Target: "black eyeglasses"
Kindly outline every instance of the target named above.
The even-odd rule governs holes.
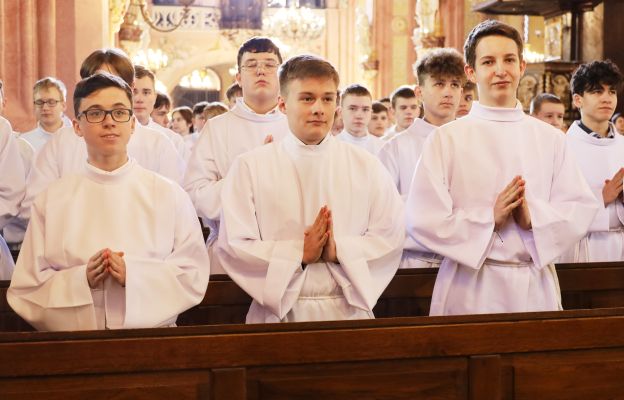
[[[51,107],[57,106],[56,105],[62,101],[54,99],[50,99],[42,100],[41,99],[39,100],[34,101],[34,104],[38,107],[43,107],[45,103],[46,104]]]
[[[106,115],[110,114],[113,120],[117,122],[128,122],[133,115],[133,111],[130,109],[117,108],[119,109],[108,110],[94,109],[87,110],[77,115],[78,119],[79,118],[84,115],[88,123],[99,123],[105,120]]]

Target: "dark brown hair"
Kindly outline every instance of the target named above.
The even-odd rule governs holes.
[[[553,94],[549,93],[541,93],[532,99],[530,106],[530,114],[533,115],[537,113],[541,110],[542,104],[547,103],[559,104],[563,104],[562,100],[557,96]]]
[[[368,89],[365,87],[359,84],[354,84],[347,86],[341,93],[341,103],[344,102],[345,97],[350,95],[355,96],[363,97],[366,96],[372,99],[372,97]]]
[[[427,76],[435,78],[458,78],[462,83],[466,81],[466,76],[464,70],[464,60],[462,56],[457,50],[450,48],[439,48],[431,51],[427,53],[415,63],[414,70],[420,86],[423,84]]]
[[[186,106],[181,106],[173,109],[171,112],[172,118],[174,113],[179,113],[186,122],[190,125],[189,129],[192,134],[193,130],[192,120],[193,116],[193,111],[190,107]]]
[[[392,93],[391,98],[391,104],[393,108],[396,106],[396,102],[398,98],[405,98],[407,99],[416,97],[414,90],[410,86],[404,85],[399,87]]]
[[[108,64],[115,69],[115,70],[123,80],[131,86],[134,81],[134,67],[130,59],[121,49],[109,48],[107,49],[98,49],[91,53],[83,62],[80,69],[80,75],[83,79],[94,74],[98,70],[105,64]]]
[[[572,94],[578,94],[582,96],[585,91],[600,89],[602,85],[606,85],[618,91],[621,89],[623,77],[617,65],[610,60],[603,61],[594,61],[590,63],[580,65],[574,72],[571,78],[570,85]]]
[[[288,84],[294,80],[300,80],[308,78],[327,78],[333,80],[337,88],[339,84],[339,75],[333,65],[327,61],[318,57],[310,55],[299,55],[291,58],[284,63],[280,69],[279,76],[280,90],[282,96],[286,96],[288,91]]]
[[[168,95],[164,93],[160,92],[157,92],[154,106],[154,110],[155,110],[163,106],[167,106],[167,108],[171,108],[171,101]]]
[[[147,68],[143,66],[139,65],[134,65],[135,74],[135,78],[137,79],[141,79],[145,77],[149,77],[152,81],[154,84],[155,82],[155,76],[153,72]]]
[[[273,41],[266,37],[253,37],[242,44],[238,51],[237,60],[237,64],[240,70],[242,60],[244,53],[271,53],[276,54],[280,64],[282,62],[282,57],[279,48],[275,45]]]
[[[388,108],[382,103],[378,101],[372,103],[372,113],[375,114],[385,112],[387,113],[388,112]]]
[[[53,88],[57,90],[61,96],[61,101],[65,102],[67,93],[66,87],[63,82],[53,77],[46,77],[41,79],[36,82],[33,88],[33,94],[37,92],[42,89],[53,89]]]
[[[469,34],[464,45],[464,55],[466,64],[475,69],[476,61],[476,49],[479,42],[482,38],[489,36],[500,36],[508,38],[514,41],[517,45],[519,60],[523,60],[523,41],[519,32],[514,28],[502,22],[494,20],[486,20],[475,26]]]
[[[127,83],[120,77],[106,73],[96,73],[78,82],[74,90],[73,99],[74,112],[77,117],[79,114],[79,110],[82,99],[89,97],[93,93],[106,88],[117,88],[123,90],[127,97],[130,103],[130,108],[132,108],[132,91]]]

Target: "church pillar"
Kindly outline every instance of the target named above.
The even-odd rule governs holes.
[[[75,84],[79,76],[80,63],[94,49],[111,45],[109,39],[108,4],[107,0],[19,0],[0,0],[0,78],[4,83],[4,93],[7,100],[7,105],[3,116],[9,120],[16,131],[23,132],[32,129],[35,125],[32,100],[32,87],[37,80],[47,76],[53,76],[64,82],[68,90],[68,115],[72,116],[71,101]]]

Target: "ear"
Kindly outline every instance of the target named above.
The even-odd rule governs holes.
[[[72,124],[75,134],[80,137],[83,137],[83,133],[81,130],[78,119],[73,119],[72,122]]]
[[[522,59],[522,61],[520,63],[520,68],[521,76],[523,76],[525,72],[527,65],[527,64],[526,60]]]
[[[476,80],[474,68],[473,69],[470,65],[466,64],[464,67],[464,71],[468,79],[469,80],[474,83],[476,83]]]
[[[280,94],[278,97],[278,105],[279,109],[282,113],[287,114],[286,103],[286,99]]]
[[[583,98],[581,95],[577,94],[573,94],[572,98],[573,102],[573,104],[577,109],[581,110],[581,109],[583,105]]]
[[[420,85],[416,85],[414,88],[414,92],[416,96],[416,98],[421,99],[422,99],[422,89]]]
[[[238,85],[242,87],[241,80],[241,76],[240,72],[241,71],[237,72],[235,76],[235,80]]]
[[[336,116],[338,116],[342,117],[342,107],[340,106],[336,106],[335,112]]]

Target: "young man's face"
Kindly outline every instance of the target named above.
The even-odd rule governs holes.
[[[170,122],[168,114],[170,110],[170,107],[166,105],[162,105],[162,106],[158,108],[153,110],[150,115],[153,120],[158,124],[164,127],[168,127]]]
[[[369,133],[375,136],[379,137],[383,136],[385,132],[389,126],[388,113],[385,111],[377,113],[372,113],[371,120],[368,126]]]
[[[193,123],[193,129],[197,132],[201,132],[207,120],[203,113],[198,113],[200,114],[193,114],[192,125]]]
[[[77,135],[84,138],[87,148],[90,161],[103,157],[126,154],[126,147],[134,128],[135,118],[131,116],[128,122],[117,122],[109,112],[101,122],[89,122],[84,112],[89,111],[100,110],[107,111],[114,110],[115,118],[122,119],[128,113],[124,110],[132,110],[132,105],[123,90],[115,87],[109,87],[97,91],[82,100],[79,109],[79,116],[73,122],[74,129]],[[90,115],[91,120],[95,119]]]
[[[615,124],[614,124],[616,129],[620,134],[624,135],[624,117],[620,117],[616,119]]]
[[[336,106],[337,84],[330,78],[314,78],[296,79],[289,82],[287,88],[287,93],[280,95],[279,106],[281,111],[286,115],[290,129],[296,137],[306,144],[318,144],[329,132],[333,123]]]
[[[182,135],[186,135],[190,133],[191,124],[189,124],[179,112],[174,112],[172,116],[171,129],[175,132]]]
[[[34,93],[35,109],[35,115],[38,122],[45,127],[52,127],[62,125],[62,116],[66,106],[65,102],[62,100],[62,96],[58,89],[54,88],[41,88]],[[41,101],[46,103],[39,105],[36,104]],[[56,102],[56,105],[50,105],[50,102]]]
[[[387,115],[388,117],[388,126],[393,125],[395,122],[394,112],[392,108],[391,101],[389,100],[385,101],[380,102],[387,107],[386,108],[388,109]]]
[[[394,108],[393,108],[395,116],[396,123],[398,130],[404,130],[408,128],[419,115],[419,103],[417,97],[408,98],[398,97],[396,100]]]
[[[277,71],[280,63],[277,54],[265,52],[257,53],[245,52],[242,57],[239,71],[236,76],[237,83],[242,87],[243,97],[248,103],[247,99],[254,101],[268,101],[272,100],[276,101],[279,91],[279,85]]]
[[[564,119],[565,109],[563,104],[554,103],[550,102],[542,102],[540,109],[534,116],[539,119],[561,130],[564,128]]]
[[[610,119],[614,112],[617,106],[617,93],[616,89],[604,84],[602,84],[594,89],[586,90],[582,95],[576,94],[573,95],[573,99],[574,105],[581,111],[582,120],[597,123],[602,123]]]
[[[371,119],[372,99],[368,96],[345,95],[342,100],[341,111],[344,127],[349,133],[357,135],[362,135],[366,134],[369,123]]]
[[[139,79],[135,79],[134,84],[133,92],[134,112],[137,119],[145,126],[149,120],[150,115],[153,110],[157,95],[155,89],[155,84],[149,76],[144,77]]]
[[[460,78],[454,77],[435,77],[427,75],[419,89],[422,95],[423,106],[426,118],[429,114],[437,119],[454,119],[461,98],[462,86]]]
[[[457,119],[458,118],[462,117],[468,114],[472,106],[472,104],[476,96],[476,92],[473,90],[464,90],[460,98],[459,106],[456,115]]]
[[[465,71],[469,79],[477,84],[480,104],[491,107],[503,107],[512,108],[516,106],[516,93],[519,82],[526,68],[526,62],[520,59],[517,45],[512,39],[501,36],[486,36],[479,41],[476,48],[475,68],[465,65]]]

